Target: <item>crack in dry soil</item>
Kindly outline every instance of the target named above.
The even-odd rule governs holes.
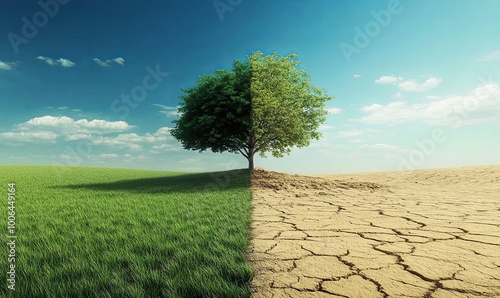
[[[254,297],[500,297],[500,165],[451,169],[322,176],[301,176],[258,170],[253,172],[253,214],[251,250],[249,254],[254,270],[252,289]]]

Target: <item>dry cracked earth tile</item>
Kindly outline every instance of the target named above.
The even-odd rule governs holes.
[[[303,176],[261,171],[255,171],[253,175],[253,215],[251,248],[249,259],[255,269],[251,287],[255,297],[500,297],[500,166],[480,167],[341,175]]]

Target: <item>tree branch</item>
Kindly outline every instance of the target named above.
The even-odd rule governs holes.
[[[260,143],[261,144],[257,144],[254,149],[254,152],[258,152],[262,150],[265,145],[269,143],[280,139],[278,137],[274,137],[272,138],[267,139],[269,140],[265,140],[261,141],[262,139],[259,139]]]
[[[238,150],[242,155],[248,159],[248,153],[243,152],[241,149],[238,149]]]

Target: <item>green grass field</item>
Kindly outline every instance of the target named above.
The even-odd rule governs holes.
[[[248,171],[242,170],[214,173],[182,173],[105,168],[33,166],[0,166],[0,185],[3,193],[0,208],[0,228],[4,245],[0,258],[0,271],[3,277],[0,296],[6,297],[250,297],[249,283],[252,271],[245,258],[249,240],[251,213],[250,176]],[[16,276],[15,291],[7,289],[6,273],[9,269],[7,240],[8,186],[10,182],[16,183]]]

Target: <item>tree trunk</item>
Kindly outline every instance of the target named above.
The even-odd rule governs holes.
[[[250,154],[248,158],[249,164],[249,170],[252,171],[254,170],[254,161],[253,157],[254,157],[252,153],[251,156]]]
[[[248,149],[248,153],[249,169],[251,173],[254,169],[254,153],[255,155],[254,146],[254,140],[253,135],[250,135],[249,138]]]

